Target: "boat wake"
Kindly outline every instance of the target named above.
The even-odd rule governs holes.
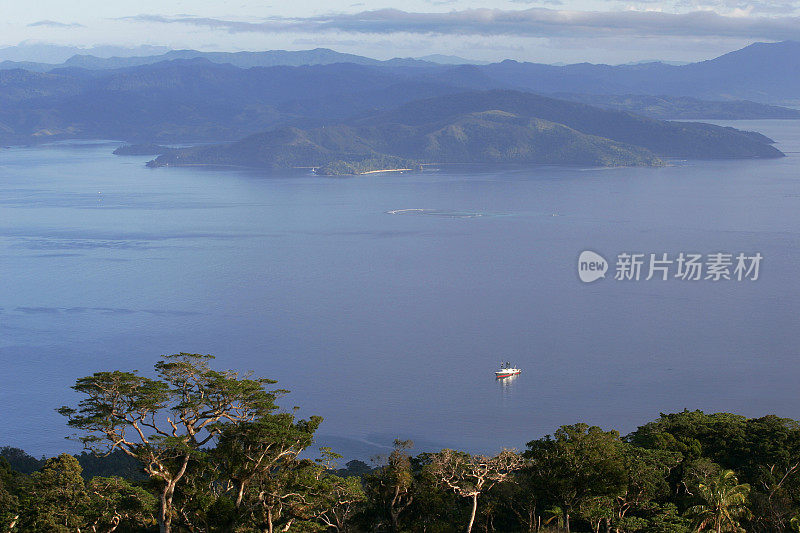
[[[434,216],[446,218],[473,218],[491,216],[498,216],[488,213],[453,211],[448,211],[431,209],[413,208],[406,209],[400,209],[388,211],[385,213],[393,215],[417,215]]]

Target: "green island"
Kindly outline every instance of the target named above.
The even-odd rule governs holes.
[[[634,166],[662,166],[668,158],[696,159],[775,158],[783,156],[770,139],[761,134],[708,124],[664,121],[624,111],[604,109],[580,103],[509,90],[471,92],[413,101],[391,110],[378,112],[342,123],[304,129],[288,126],[252,135],[233,143],[206,145],[169,151],[148,162],[149,167],[212,165],[278,169],[311,166],[323,175],[347,175],[382,170],[416,168],[421,164],[524,164],[572,165],[596,167]]]
[[[328,447],[314,448],[314,436],[323,421],[318,415],[303,419],[277,405],[288,392],[276,387],[276,381],[228,370],[214,370],[211,355],[182,353],[163,357],[148,378],[143,373],[115,370],[98,372],[75,381],[76,404],[58,409],[86,452],[38,459],[15,447],[0,448],[0,529],[4,532],[365,532],[638,532],[653,533],[798,531],[800,524],[800,422],[772,415],[753,418],[727,413],[707,414],[697,410],[663,414],[627,435],[582,423],[563,425],[547,436],[532,439],[522,450],[500,448],[485,456],[452,449],[415,453],[412,441],[397,439],[393,448],[370,463],[355,459],[339,466],[340,455]]]

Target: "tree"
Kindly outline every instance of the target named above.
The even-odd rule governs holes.
[[[86,485],[86,491],[89,500],[85,510],[86,521],[92,532],[98,532],[111,533],[121,526],[123,530],[143,529],[155,523],[156,503],[156,498],[146,490],[118,477],[94,477]]]
[[[158,520],[161,533],[170,533],[174,513],[173,500],[176,489],[183,479],[192,458],[203,453],[202,447],[212,442],[223,430],[227,424],[254,421],[276,409],[274,401],[282,391],[265,389],[273,380],[252,378],[232,371],[216,371],[209,368],[210,355],[181,353],[167,356],[155,364],[158,380],[123,371],[100,372],[78,379],[72,388],[84,396],[77,409],[63,406],[58,411],[69,418],[68,426],[85,432],[79,438],[87,449],[99,454],[108,454],[117,448],[142,462],[145,471],[159,486],[159,504]]]
[[[17,496],[18,488],[18,475],[13,472],[8,462],[4,457],[0,456],[0,531],[13,531],[18,521],[20,513],[20,503]]]
[[[413,480],[411,488],[413,501],[403,515],[403,531],[443,532],[452,532],[455,525],[466,521],[466,508],[463,504],[463,499],[452,491],[443,487],[437,478],[433,475],[429,466],[436,454],[430,453],[422,453],[410,459]]]
[[[42,470],[31,475],[32,480],[30,491],[24,498],[25,511],[20,518],[19,526],[23,531],[48,533],[70,533],[78,530],[85,525],[84,515],[89,505],[89,500],[81,474],[82,470],[76,458],[68,454],[62,454],[46,461]]]
[[[648,521],[647,525],[644,529],[644,533],[690,533],[691,529],[691,521],[679,514],[676,506],[672,503],[667,503],[658,507]]]
[[[746,504],[750,488],[748,484],[740,484],[733,470],[722,470],[716,475],[697,484],[697,496],[701,502],[687,510],[686,515],[694,520],[698,531],[712,530],[717,533],[746,531],[740,526],[740,520],[749,516],[749,511]]]
[[[610,520],[614,527],[615,531],[624,531],[634,529],[633,525],[642,523],[642,519],[629,516],[634,512],[647,513],[653,510],[654,502],[668,497],[670,493],[670,488],[667,478],[671,471],[680,464],[681,455],[661,450],[650,450],[625,443],[622,447],[621,463],[625,474],[625,484],[623,490],[613,499],[613,503],[609,507],[615,512]]]
[[[540,507],[544,504],[543,489],[536,481],[531,479],[531,471],[524,467],[514,474],[512,483],[505,483],[499,487],[503,494],[503,501],[525,531],[532,533],[538,530],[541,524],[541,515],[545,510]],[[562,519],[560,509],[558,519]]]
[[[599,533],[601,525],[604,521],[607,525],[614,517],[614,510],[613,499],[606,497],[596,497],[583,500],[580,505],[578,511],[581,517],[588,521],[594,533]]]
[[[598,427],[590,427],[586,423],[560,427],[553,436],[549,436],[528,443],[528,449],[523,455],[529,461],[530,481],[545,488],[549,497],[562,511],[565,528],[569,533],[571,514],[585,502],[595,498],[604,497],[614,498],[623,494],[626,486],[626,474],[622,457],[622,444],[617,431],[604,431]]]
[[[564,527],[564,518],[565,514],[562,508],[558,506],[554,506],[545,510],[544,514],[546,518],[544,522],[545,525],[549,525],[555,521],[556,526],[559,531]]]
[[[791,521],[798,508],[797,499],[800,494],[798,479],[800,472],[800,462],[780,466],[775,464],[762,465],[757,478],[757,485],[753,486],[749,496],[752,511],[757,516],[751,523],[755,529],[763,531],[781,531],[791,526]]]
[[[234,490],[233,500],[237,509],[246,510],[251,514],[256,513],[267,531],[272,531],[288,507],[306,502],[306,488],[299,483],[312,474],[306,470],[312,465],[297,460],[298,455],[312,444],[314,433],[322,421],[321,417],[315,416],[307,420],[296,420],[292,413],[264,414],[256,420],[227,425],[221,432],[216,448],[211,453],[211,458],[219,468],[222,478],[231,484]]]
[[[342,477],[334,473],[337,459],[341,459],[341,455],[335,453],[328,447],[320,447],[321,458],[316,460],[320,465],[315,472],[315,481],[308,491],[316,496],[317,500],[315,504],[316,510],[314,514],[315,518],[324,525],[327,529],[342,533],[346,533],[349,521],[367,499],[360,478],[356,476]]]
[[[410,458],[407,450],[413,447],[413,441],[396,439],[394,443],[394,450],[384,459],[385,463],[376,471],[366,477],[365,481],[373,499],[389,517],[391,530],[394,533],[398,533],[400,529],[399,522],[401,514],[408,509],[413,502],[414,498],[412,487],[414,480]]]
[[[278,472],[282,466],[295,460],[300,453],[312,444],[314,433],[322,421],[321,417],[315,416],[308,420],[296,420],[291,413],[266,414],[254,421],[228,425],[223,430],[213,454],[213,458],[221,469],[223,475],[232,482],[236,489],[235,504],[241,506],[248,484],[258,477],[268,477]]]
[[[481,455],[472,456],[468,453],[445,449],[434,455],[428,468],[443,486],[447,487],[460,496],[471,500],[471,512],[466,529],[467,533],[471,532],[474,522],[480,494],[490,489],[495,485],[504,481],[516,470],[522,467],[522,459],[515,451],[505,449],[495,456],[489,457]]]

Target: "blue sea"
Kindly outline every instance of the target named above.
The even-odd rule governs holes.
[[[674,161],[665,168],[439,168],[416,173],[337,178],[206,168],[145,168],[146,157],[116,157],[113,142],[62,143],[0,150],[0,410],[3,429],[0,445],[19,446],[36,455],[78,450],[56,408],[81,399],[69,387],[79,377],[101,370],[138,369],[148,376],[160,355],[182,351],[212,353],[217,367],[253,371],[292,391],[279,402],[286,410],[298,405],[300,416],[323,415],[318,444],[330,444],[351,459],[384,452],[396,436],[417,441],[417,451],[447,447],[490,452],[503,446],[519,448],[567,423],[584,422],[627,432],[665,412],[689,409],[800,417],[800,121],[726,121],[771,136],[789,156],[780,160]],[[758,280],[644,280],[614,280],[615,261],[622,252],[676,256],[681,252],[762,254]],[[605,279],[583,284],[577,275],[577,258],[588,249],[610,261]],[[496,381],[493,374],[502,360],[524,369],[515,379]]]

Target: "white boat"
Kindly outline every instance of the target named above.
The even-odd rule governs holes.
[[[495,372],[496,378],[505,378],[520,374],[521,373],[521,369],[515,367],[509,362],[505,362],[500,364],[500,370]]]

